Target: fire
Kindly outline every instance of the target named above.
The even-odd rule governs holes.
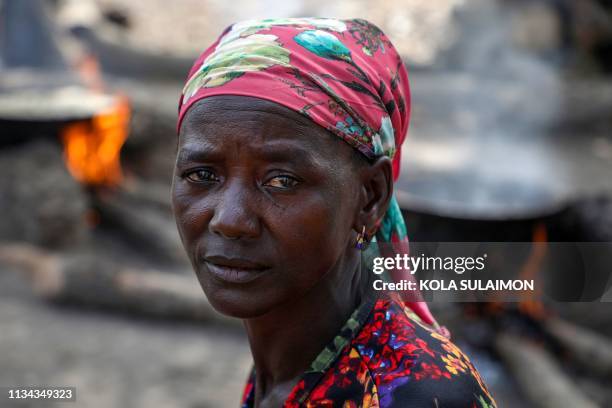
[[[543,223],[539,223],[534,227],[532,242],[533,242],[532,251],[520,274],[520,279],[534,279],[540,271],[542,264],[547,252],[547,248],[546,244],[548,237],[546,227]],[[537,319],[543,319],[546,315],[546,311],[542,302],[538,300],[534,300],[531,294],[523,295],[518,307],[520,311]],[[538,290],[536,295],[542,291]]]
[[[88,185],[118,185],[122,179],[122,173],[120,163],[120,151],[128,135],[130,112],[128,100],[124,97],[119,97],[117,103],[110,109],[95,116],[91,120],[78,122],[69,125],[64,128],[61,136],[64,147],[64,157],[70,173],[79,181]]]

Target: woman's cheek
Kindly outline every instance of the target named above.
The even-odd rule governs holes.
[[[277,243],[283,247],[283,253],[291,256],[290,261],[295,262],[299,260],[304,262],[297,262],[296,265],[305,265],[312,264],[315,259],[322,263],[328,263],[339,254],[339,243],[335,239],[337,235],[337,219],[332,202],[322,197],[302,201],[298,204],[291,206],[284,210],[282,216],[276,217],[275,223],[277,231],[283,231],[278,236]]]
[[[210,207],[203,199],[197,199],[190,195],[182,194],[177,194],[174,200],[174,210],[178,228],[185,247],[189,250],[196,239],[201,236],[206,226],[206,221],[209,217]]]

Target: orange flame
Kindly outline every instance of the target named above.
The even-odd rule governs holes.
[[[70,124],[64,128],[61,136],[64,147],[64,157],[68,168],[73,177],[84,184],[93,185],[118,185],[123,178],[120,163],[120,151],[128,135],[130,111],[128,100],[124,97],[119,97],[117,102],[111,109],[96,116],[90,120]]]
[[[536,277],[540,271],[542,264],[547,252],[547,247],[545,244],[548,238],[546,227],[544,223],[538,223],[534,229],[532,241],[534,244],[530,255],[520,274],[521,279],[532,279]],[[518,306],[520,311],[536,319],[543,319],[546,315],[546,311],[542,302],[532,298],[532,294],[523,294]],[[536,290],[536,296],[542,290]]]

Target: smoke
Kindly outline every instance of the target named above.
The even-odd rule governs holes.
[[[436,70],[413,72],[411,82],[413,91],[414,119],[404,150],[403,164],[405,182],[400,188],[446,210],[480,217],[495,216],[514,216],[543,209],[563,198],[566,178],[563,168],[557,161],[549,130],[559,114],[562,86],[559,67],[528,49],[519,47],[515,42],[516,15],[495,0],[468,0],[456,13],[454,22],[458,33],[451,47],[440,55],[435,64]]]

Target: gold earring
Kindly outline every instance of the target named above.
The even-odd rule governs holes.
[[[358,234],[356,246],[357,249],[363,249],[364,245],[364,242],[366,238],[365,228],[366,228],[364,224],[361,233]]]

